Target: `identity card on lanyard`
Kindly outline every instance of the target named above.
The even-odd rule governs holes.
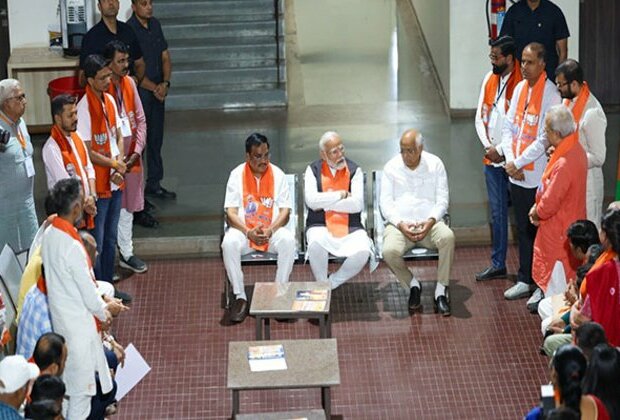
[[[131,126],[127,115],[124,108],[123,98],[122,91],[118,86],[115,86],[116,92],[117,104],[118,112],[120,116],[121,128],[121,135],[124,137],[129,137],[132,135]]]

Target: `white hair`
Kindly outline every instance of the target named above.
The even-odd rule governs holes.
[[[420,147],[424,145],[424,138],[420,132],[418,132],[415,138],[415,140],[416,146]]]
[[[319,147],[321,151],[325,151],[325,147],[326,143],[335,137],[341,138],[340,137],[340,136],[337,132],[333,131],[326,131],[321,137],[319,141]]]
[[[5,79],[0,81],[0,106],[4,105],[4,102],[12,96],[15,92],[17,90],[22,87],[19,81],[15,79]]]
[[[566,106],[559,104],[560,105],[555,105],[549,108],[546,114],[546,118],[549,122],[550,129],[559,133],[560,137],[564,138],[573,133],[576,129],[576,125],[571,111]]]

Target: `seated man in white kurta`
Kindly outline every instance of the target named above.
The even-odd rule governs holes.
[[[391,159],[385,166],[381,186],[380,205],[382,214],[388,223],[384,232],[383,255],[385,262],[404,287],[410,289],[409,308],[412,312],[420,307],[421,284],[411,273],[404,262],[403,255],[415,246],[438,249],[439,256],[438,269],[438,280],[435,292],[435,310],[445,316],[449,316],[451,312],[447,295],[447,290],[454,253],[455,241],[453,231],[441,220],[447,211],[449,199],[448,183],[445,168],[440,158],[423,150],[423,139],[420,133],[415,130],[407,130],[400,139],[400,154]]]
[[[308,214],[306,222],[307,258],[316,281],[329,282],[333,290],[360,272],[371,255],[371,243],[361,222],[361,215],[364,205],[364,191],[363,172],[357,164],[345,157],[345,151],[340,136],[335,132],[330,131],[322,135],[319,144],[321,159],[310,164],[305,171],[305,203],[308,208]],[[346,258],[339,270],[328,276],[328,262],[329,254]]]
[[[106,304],[98,293],[92,270],[92,264],[77,231],[74,227],[83,215],[83,193],[80,181],[75,178],[67,178],[58,182],[51,191],[46,201],[51,202],[58,213],[44,233],[41,247],[49,305],[53,331],[63,336],[66,340],[68,352],[64,373],[62,378],[66,385],[66,393],[70,397],[67,419],[87,419],[91,408],[91,397],[96,394],[95,373],[98,373],[103,394],[112,391],[112,381],[95,317],[108,328],[111,321],[111,315]]]
[[[257,250],[278,253],[276,277],[275,281],[279,283],[287,283],[295,260],[296,246],[293,233],[285,227],[290,217],[291,204],[287,181],[282,170],[270,163],[269,143],[266,137],[258,133],[254,133],[246,139],[246,162],[239,165],[232,171],[228,180],[224,206],[229,227],[225,234],[221,245],[224,264],[235,295],[235,301],[231,309],[230,318],[232,322],[242,322],[247,315],[248,303],[244,288],[244,279],[241,267],[241,256]]]

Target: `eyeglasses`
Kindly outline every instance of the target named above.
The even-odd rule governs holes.
[[[405,149],[401,148],[400,151],[401,154],[415,154],[416,150],[415,148],[409,148]]]
[[[344,145],[340,145],[338,146],[333,148],[326,152],[326,153],[329,157],[334,158],[340,155],[344,155],[345,151],[345,149]]]
[[[26,95],[25,93],[17,96],[7,98],[7,100],[13,99],[17,99],[18,101],[23,102],[26,100]]]
[[[258,155],[251,155],[251,159],[255,161],[269,160],[271,155],[269,152],[264,154]]]
[[[570,84],[569,82],[564,82],[566,83],[556,83],[557,88],[560,89]]]

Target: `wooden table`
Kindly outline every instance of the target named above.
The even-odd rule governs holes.
[[[255,284],[249,313],[256,318],[256,340],[270,339],[270,321],[272,318],[287,319],[318,319],[319,323],[320,337],[325,338],[331,337],[331,324],[329,314],[330,310],[331,290],[327,283],[317,282],[290,282],[281,284],[273,282],[260,282]],[[302,290],[327,290],[327,300],[323,311],[294,311],[292,307],[296,297],[296,293]],[[265,326],[263,335],[263,321]]]
[[[227,383],[227,388],[232,390],[232,414],[233,420],[240,410],[239,391],[246,390],[317,388],[321,389],[322,406],[328,419],[331,415],[331,400],[330,387],[340,384],[339,366],[336,339],[311,339],[309,340],[292,340],[272,341],[268,343],[260,341],[230,342],[228,354]],[[248,349],[252,346],[266,345],[283,345],[287,369],[275,371],[251,372],[248,359]]]

